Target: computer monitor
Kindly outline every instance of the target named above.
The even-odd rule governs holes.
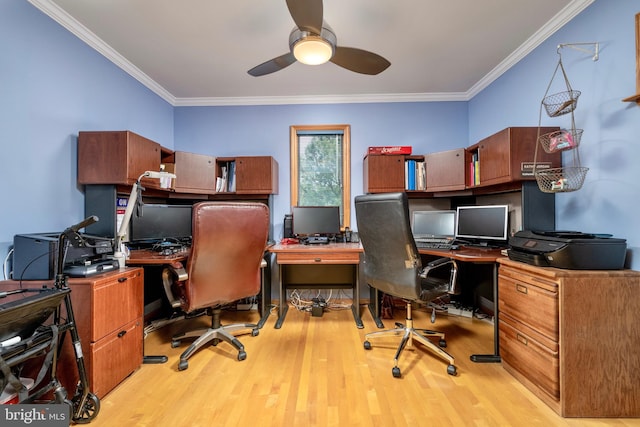
[[[192,234],[192,205],[143,204],[140,213],[134,211],[131,218],[130,227],[130,241],[139,242],[145,241],[156,242],[166,240],[170,240],[178,242],[186,240],[190,238]]]
[[[420,210],[413,212],[411,225],[414,238],[449,237],[453,238],[455,234],[455,229],[456,211],[452,210],[440,210],[424,211]]]
[[[335,235],[340,233],[340,214],[338,206],[296,206],[292,208],[293,234],[297,236],[317,236],[315,235],[326,236]]]
[[[488,246],[490,242],[494,244],[506,244],[508,237],[508,214],[509,210],[508,205],[484,205],[482,206],[461,206],[457,207],[457,219],[456,232],[455,236],[457,240],[466,240],[473,244],[478,244],[484,246]]]

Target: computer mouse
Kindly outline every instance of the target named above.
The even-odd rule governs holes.
[[[455,245],[451,245],[450,249],[453,250],[458,250],[460,249],[459,245],[453,244]]]

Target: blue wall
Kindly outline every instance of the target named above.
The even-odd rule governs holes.
[[[558,229],[611,234],[626,239],[631,252],[626,260],[635,269],[640,269],[640,260],[631,257],[640,244],[640,230],[637,219],[640,206],[640,181],[638,177],[640,153],[640,106],[620,100],[636,94],[636,67],[634,17],[640,10],[640,2],[597,0],[520,62],[469,102],[469,141],[475,141],[503,127],[538,124],[540,107],[558,62],[557,45],[566,43],[600,42],[600,58],[594,62],[589,54],[567,47],[560,49],[563,64],[571,87],[581,92],[574,115],[577,128],[584,130],[579,149],[581,164],[589,168],[582,190],[556,194],[556,216]],[[543,111],[542,125],[568,127],[572,124],[570,114],[550,119]],[[554,78],[548,95],[567,90],[561,73]],[[564,164],[571,164],[573,156],[565,152]],[[587,50],[591,46],[580,46]]]
[[[3,188],[3,205],[0,211],[0,257],[4,260],[15,234],[24,233],[60,231],[84,218],[84,196],[76,181],[77,160],[76,145],[78,130],[132,130],[173,148],[173,107],[24,0],[1,0],[0,5],[0,134],[2,150],[1,180]]]
[[[0,134],[2,138],[4,202],[0,215],[0,257],[5,258],[15,233],[58,231],[82,219],[84,198],[76,182],[76,137],[79,130],[131,130],[170,148],[219,156],[250,155],[273,155],[280,165],[280,192],[275,198],[274,214],[278,233],[283,215],[289,208],[289,126],[305,124],[350,124],[352,128],[352,196],[362,193],[362,157],[368,145],[412,145],[416,154],[467,146],[508,126],[537,126],[540,103],[557,61],[556,46],[560,43],[600,41],[600,59],[594,63],[587,54],[566,48],[562,50],[565,66],[573,88],[582,91],[575,114],[577,127],[585,129],[580,151],[582,163],[590,168],[583,190],[556,195],[558,228],[607,233],[626,238],[631,249],[637,250],[640,236],[634,213],[638,208],[637,161],[639,157],[640,107],[620,100],[635,93],[635,47],[634,16],[638,11],[636,2],[598,0],[469,102],[398,103],[224,107],[173,107],[24,0],[3,0],[0,4],[0,94]],[[542,116],[543,125],[569,126],[567,116],[553,119]],[[632,260],[631,268],[640,269],[640,261]]]
[[[284,214],[290,212],[289,145],[289,129],[291,125],[328,124],[349,124],[351,128],[351,197],[363,193],[363,158],[368,146],[379,145],[411,145],[414,153],[425,153],[467,146],[467,102],[438,102],[434,103],[402,103],[274,106],[240,107],[176,107],[175,120],[175,141],[176,149],[219,156],[250,155],[272,155],[279,163],[279,194],[274,197],[274,238],[282,237],[282,225]],[[351,224],[355,228],[355,215],[353,209]]]

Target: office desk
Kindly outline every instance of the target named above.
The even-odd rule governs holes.
[[[494,306],[494,354],[477,354],[471,355],[470,359],[474,362],[483,363],[499,363],[501,360],[499,353],[498,303],[498,266],[497,259],[503,257],[500,249],[483,249],[462,246],[457,250],[418,249],[420,254],[441,257],[448,257],[460,262],[468,262],[476,264],[493,264],[492,281],[492,286]]]
[[[288,308],[286,293],[286,289],[289,285],[283,279],[285,273],[284,266],[289,265],[304,265],[308,266],[323,265],[354,265],[352,283],[347,286],[353,290],[352,310],[355,321],[358,328],[364,328],[360,317],[359,296],[360,289],[359,282],[359,271],[360,256],[363,251],[361,243],[331,243],[329,244],[316,244],[312,245],[292,244],[288,245],[278,244],[269,247],[268,251],[274,254],[279,270],[279,292],[278,319],[274,328],[280,328],[285,319]],[[312,283],[298,283],[290,285],[305,288],[345,288],[345,284],[322,284],[318,282]]]

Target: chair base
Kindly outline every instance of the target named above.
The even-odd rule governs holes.
[[[381,331],[372,332],[365,335],[364,348],[368,350],[372,348],[369,339],[387,336],[394,336],[403,335],[394,358],[394,365],[392,369],[393,376],[399,378],[401,373],[398,363],[401,354],[407,344],[411,347],[414,339],[420,343],[433,353],[448,362],[447,373],[454,376],[458,373],[454,363],[454,358],[442,348],[446,347],[445,334],[441,332],[427,329],[413,328],[413,320],[411,316],[411,304],[407,303],[407,314],[406,325],[392,329]],[[439,338],[438,346],[428,339],[434,337]]]
[[[220,309],[214,309],[212,315],[212,327],[184,332],[173,336],[171,345],[174,349],[179,346],[182,339],[196,337],[196,340],[181,354],[178,369],[185,370],[188,368],[188,359],[198,350],[208,344],[217,345],[221,340],[230,344],[238,351],[237,359],[241,361],[246,359],[246,354],[243,344],[233,334],[234,332],[251,329],[251,335],[256,337],[259,333],[259,328],[257,324],[251,323],[239,323],[221,326],[219,321]]]

